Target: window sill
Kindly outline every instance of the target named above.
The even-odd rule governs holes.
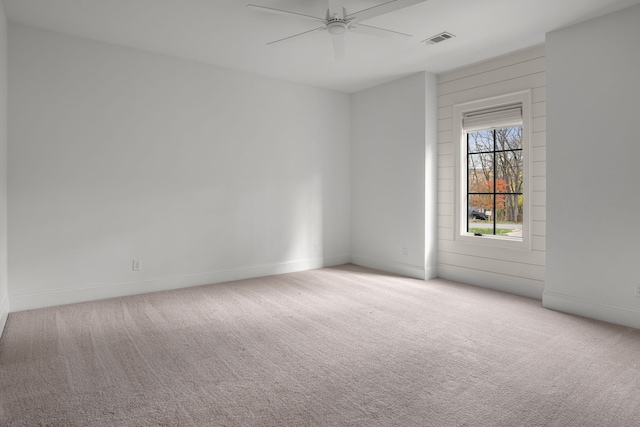
[[[481,235],[479,236],[472,233],[463,233],[457,236],[456,241],[469,245],[473,245],[504,248],[518,250],[531,250],[530,246],[527,239],[519,237],[512,237],[489,235]]]

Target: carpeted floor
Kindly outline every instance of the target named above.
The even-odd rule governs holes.
[[[546,310],[537,301],[440,280],[422,281],[399,277],[349,265],[338,267],[180,290],[36,310],[11,314],[0,343],[0,425],[5,426],[459,426],[640,426],[640,331]]]

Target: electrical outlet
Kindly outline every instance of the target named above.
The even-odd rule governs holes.
[[[316,255],[318,255],[320,251],[319,246],[319,244],[315,242],[313,244],[313,253]]]
[[[408,257],[408,248],[404,247],[402,247],[401,250],[402,256],[407,257]]]
[[[635,289],[635,296],[639,298],[640,298],[640,284],[636,284]]]
[[[135,271],[141,271],[141,260],[133,260],[132,263],[132,270]]]

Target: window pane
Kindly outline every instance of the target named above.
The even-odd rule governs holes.
[[[468,226],[467,231],[471,233],[493,234],[493,223],[490,215],[493,208],[494,195],[468,195]]]
[[[496,152],[496,192],[501,193],[519,193],[523,191],[523,166],[522,151],[505,151],[505,152]]]
[[[470,154],[468,157],[468,193],[480,193],[493,192],[493,153],[484,153],[480,154]]]
[[[481,130],[483,131],[471,132],[467,134],[468,148],[468,153],[490,152],[494,150],[493,131],[491,130]]]
[[[516,194],[502,194],[496,196],[496,220],[499,222],[522,224],[522,195]]]
[[[497,129],[495,131],[495,141],[496,151],[503,150],[518,150],[522,149],[522,126],[515,126],[513,127],[509,127]]]
[[[487,235],[494,235],[493,226],[493,222],[488,221],[484,221],[483,223],[478,222],[474,223],[469,223],[468,233]]]

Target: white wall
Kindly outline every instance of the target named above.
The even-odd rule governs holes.
[[[3,4],[0,0],[0,335],[1,335],[8,316],[9,306],[7,276],[7,23]]]
[[[637,223],[640,211],[640,135],[638,125],[640,117],[640,5],[562,30],[547,34],[548,108],[548,173],[549,185],[547,282],[543,302],[547,307],[640,328],[640,299],[633,294],[640,283],[640,228]]]
[[[354,94],[352,98],[352,262],[362,265],[419,278],[435,278],[435,196],[436,142],[436,77],[424,72]]]
[[[545,277],[546,223],[546,153],[545,52],[543,47],[520,52],[439,75],[438,80],[438,245],[437,269],[440,277],[540,299],[544,288]],[[454,235],[455,231],[455,144],[459,143],[454,134],[454,105],[518,92],[527,90],[531,92],[531,138],[530,142],[531,200],[530,210],[531,220],[531,247],[527,249],[511,249],[494,247],[456,240]]]
[[[343,94],[227,70],[12,24],[9,28],[9,120],[11,124],[9,139],[9,290],[11,311],[318,267],[349,261],[350,181],[350,96]],[[142,259],[142,271],[132,271],[132,259]]]

